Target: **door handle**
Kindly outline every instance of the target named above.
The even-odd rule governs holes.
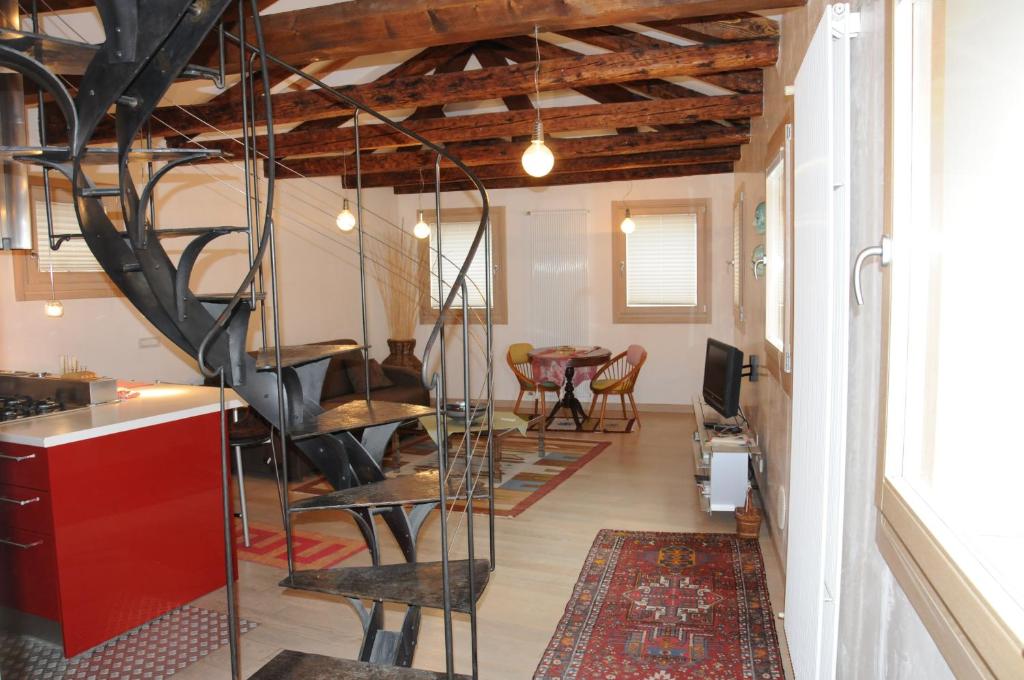
[[[863,249],[857,256],[853,268],[853,287],[856,300],[858,305],[864,305],[862,285],[862,269],[867,259],[873,257],[880,257],[880,266],[884,267],[888,266],[892,260],[892,239],[888,236],[883,234],[879,245],[870,247]]]
[[[7,460],[15,462],[21,462],[26,460],[30,460],[36,458],[36,454],[31,454],[23,456],[15,456],[0,454],[0,460]]]
[[[753,272],[753,276],[755,280],[760,280],[763,275],[759,273],[759,267],[766,268],[767,264],[767,257],[765,256],[759,257],[761,258],[752,259],[751,264]]]
[[[21,543],[8,539],[0,538],[0,544],[7,545],[20,549],[29,549],[43,545],[43,540],[37,540],[30,543]]]
[[[23,506],[28,505],[32,503],[38,502],[42,499],[38,496],[34,497],[25,499],[18,499],[0,496],[0,503],[7,503],[19,506]]]

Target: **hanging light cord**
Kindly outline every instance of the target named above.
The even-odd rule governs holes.
[[[541,106],[539,84],[539,78],[541,63],[541,55],[539,45],[539,26],[535,24],[534,36],[535,38],[536,63],[534,71],[534,77],[536,101],[535,107],[536,111],[535,136],[538,140],[543,140],[543,130],[541,118]]]
[[[56,300],[55,288],[54,281],[53,264],[52,259],[49,263],[49,275],[51,287],[51,300]]]

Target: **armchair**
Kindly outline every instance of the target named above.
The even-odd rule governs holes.
[[[545,395],[550,392],[557,395],[561,386],[549,381],[539,382],[535,380],[529,354],[534,348],[531,343],[516,343],[509,346],[506,358],[509,366],[518,381],[519,387],[519,393],[512,412],[517,412],[525,392],[533,392],[539,395],[541,413],[546,413],[546,404]],[[537,399],[535,399],[534,415],[537,415]]]

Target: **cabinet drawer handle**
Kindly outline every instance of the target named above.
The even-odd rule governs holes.
[[[30,543],[21,543],[13,541],[14,540],[0,538],[0,544],[10,546],[21,549],[29,549],[43,545],[43,540],[37,540]]]
[[[20,462],[37,458],[36,457],[36,454],[31,454],[23,456],[13,456],[4,454],[0,454],[0,460],[7,460],[15,462]]]
[[[38,502],[42,499],[37,496],[32,498],[24,499],[18,499],[0,496],[0,503],[7,503],[19,506],[23,506],[28,505],[32,503]]]

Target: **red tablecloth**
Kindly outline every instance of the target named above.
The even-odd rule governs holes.
[[[571,361],[575,358],[573,381],[574,387],[592,379],[604,362],[610,355],[609,350],[595,346],[575,347],[566,346],[562,347],[551,347],[535,349],[529,353],[534,379],[540,382],[550,382],[560,386],[564,383],[566,369]],[[577,365],[581,363],[590,365]]]

